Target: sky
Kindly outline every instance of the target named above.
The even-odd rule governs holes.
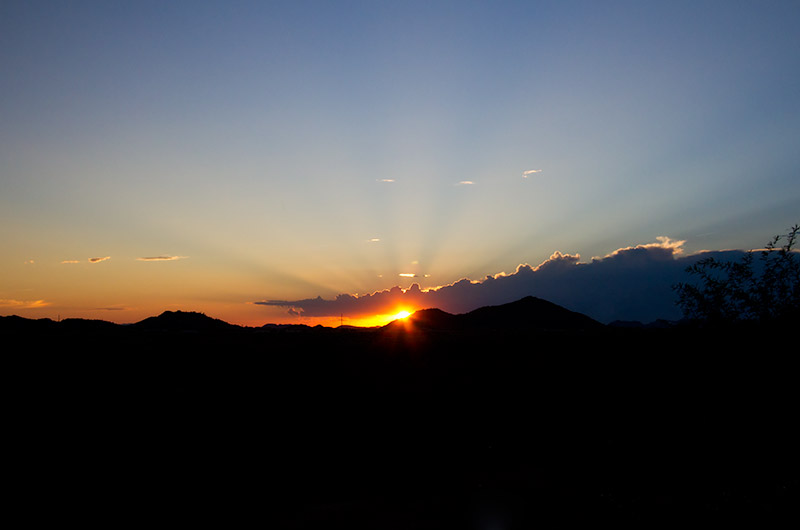
[[[567,261],[575,271],[610,269],[582,292],[598,306],[617,306],[609,278],[622,278],[619,255],[652,254],[677,263],[704,250],[756,249],[800,220],[800,3],[796,1],[568,1],[485,2],[291,1],[284,2],[12,1],[0,6],[0,315],[134,322],[167,310],[199,311],[234,323],[375,323],[401,309],[396,298],[383,305],[313,304],[309,300],[378,300],[382,292],[445,293],[455,285],[480,285]],[[542,274],[533,288],[529,281],[495,296],[471,298],[448,307],[466,312],[488,299],[500,304],[538,291],[583,308],[558,292],[575,286]],[[650,317],[656,312],[595,311],[594,318]],[[437,299],[408,296],[403,305],[428,304]],[[654,272],[646,277],[664,284],[668,277]]]

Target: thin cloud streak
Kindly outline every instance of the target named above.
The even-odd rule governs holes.
[[[176,256],[163,255],[159,256],[147,257],[143,257],[135,258],[139,261],[144,261],[148,262],[157,261],[174,261],[189,258],[186,256]]]
[[[540,173],[542,172],[542,169],[532,169],[534,170],[529,170],[523,171],[523,175],[522,173],[523,178],[528,178],[530,175]]]
[[[97,263],[105,261],[110,259],[112,257],[108,256],[104,256],[106,257],[97,257],[89,258],[89,262],[92,263]]]
[[[51,305],[44,300],[26,300],[4,299],[0,299],[0,307],[9,308],[28,309],[32,309],[44,307]]]

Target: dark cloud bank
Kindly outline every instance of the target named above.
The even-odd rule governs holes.
[[[677,297],[672,287],[675,283],[693,280],[684,269],[700,259],[711,256],[724,260],[742,258],[744,251],[714,251],[682,256],[681,246],[684,242],[660,238],[659,242],[620,249],[607,256],[582,263],[579,255],[555,253],[546,261],[535,267],[526,264],[518,266],[514,273],[490,276],[478,281],[463,279],[449,285],[423,291],[417,283],[405,290],[398,287],[361,296],[342,294],[331,300],[319,298],[300,300],[267,300],[255,302],[262,305],[286,307],[291,314],[312,317],[348,315],[359,316],[390,313],[400,306],[423,308],[435,307],[451,313],[464,313],[483,306],[507,303],[529,295],[542,298],[605,323],[617,320],[631,320],[650,322],[659,319],[677,320],[682,316],[676,303]]]

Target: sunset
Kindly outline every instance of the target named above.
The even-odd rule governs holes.
[[[657,431],[656,411],[678,417],[661,399],[683,383],[697,402],[711,394],[701,375],[722,364],[741,377],[766,368],[751,359],[732,368],[719,359],[731,352],[765,355],[759,336],[774,336],[798,315],[800,181],[800,1],[316,1],[6,1],[0,9],[0,336],[40,352],[103,352],[102,361],[51,369],[53,396],[96,387],[123,394],[128,411],[149,402],[164,425],[142,427],[143,434],[173,428],[181,449],[208,435],[179,430],[180,420],[202,426],[208,410],[215,437],[233,431],[252,444],[240,468],[270,474],[259,444],[282,443],[287,488],[275,505],[307,516],[274,528],[335,527],[322,507],[359,505],[386,514],[365,484],[398,484],[430,492],[418,504],[464,515],[461,528],[519,528],[502,517],[474,515],[497,499],[527,507],[533,490],[539,506],[582,508],[653,515],[664,497],[690,511],[684,497],[659,490],[647,508],[635,504],[632,483],[605,468],[606,448],[624,460],[633,477],[636,458],[621,430],[639,421],[597,419],[631,410],[614,392],[623,387]],[[558,464],[536,460],[521,441],[526,431],[508,428],[521,417],[535,432],[544,454],[559,454]],[[313,494],[293,466],[308,454],[318,455],[307,475],[326,479]],[[449,527],[450,519],[415,519],[409,507],[396,527]],[[348,490],[329,477],[349,476],[342,453],[356,462]],[[584,479],[578,492],[562,476],[563,463]],[[647,437],[673,443],[686,426],[676,421],[668,435]],[[313,440],[331,440],[339,452],[318,452]],[[116,435],[137,447],[149,446],[130,433]],[[475,469],[455,462],[483,454]],[[563,417],[585,418],[563,429]],[[485,422],[473,430],[472,410]],[[668,348],[686,357],[659,357]],[[507,514],[531,513],[514,504]],[[737,395],[727,386],[714,395]],[[110,404],[103,417],[118,417]]]
[[[642,4],[621,2],[382,3],[360,2],[105,3],[7,2],[2,8],[2,109],[0,154],[2,241],[0,313],[37,318],[98,318],[126,324],[169,309],[196,310],[237,324],[336,322],[343,315],[339,308],[319,317],[261,302],[371,295],[397,287],[431,289],[513,272],[521,265],[539,266],[557,251],[586,263],[624,248],[657,243],[660,237],[683,242],[683,256],[703,250],[754,249],[796,221],[800,192],[796,139],[799,134],[797,3],[731,4],[720,2]],[[505,303],[530,293],[506,296]],[[364,316],[344,311],[344,319]]]

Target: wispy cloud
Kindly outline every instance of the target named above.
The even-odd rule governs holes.
[[[182,259],[185,259],[189,256],[179,256],[162,255],[158,256],[146,257],[140,257],[136,259],[139,261],[174,261]]]
[[[51,304],[43,300],[26,300],[4,299],[0,299],[0,307],[8,308],[29,309],[44,307],[48,306]]]
[[[381,179],[376,179],[377,182],[389,183],[393,183],[397,181],[396,180],[392,178],[385,178]]]
[[[281,306],[291,310],[291,314],[312,317],[345,315],[354,317],[388,313],[397,307],[418,308],[435,307],[453,313],[464,313],[482,306],[503,304],[528,296],[537,296],[606,323],[615,320],[637,320],[648,322],[661,318],[672,319],[681,318],[672,285],[687,280],[686,267],[711,253],[683,256],[683,241],[661,237],[655,242],[618,249],[604,256],[582,263],[580,255],[555,252],[539,265],[520,264],[513,273],[499,273],[477,280],[465,278],[449,284],[423,290],[416,282],[407,289],[398,287],[363,295],[341,294],[331,301],[318,298],[303,300],[264,300],[254,303],[270,306]],[[743,251],[719,251],[712,254],[722,259],[736,259]],[[401,273],[402,278],[419,277],[411,273]]]
[[[417,275],[413,273],[399,273],[398,276],[403,277],[409,278],[413,278],[417,277]]]
[[[470,185],[474,185],[475,183],[472,181],[468,180],[464,180],[457,183],[458,186]]]
[[[542,169],[531,169],[533,170],[529,170],[523,171],[523,175],[522,173],[523,178],[527,178],[531,175],[539,173],[543,172],[542,171]]]
[[[77,264],[82,262],[78,260],[77,260],[63,260],[62,259],[61,264]]]
[[[368,240],[368,242],[375,243],[379,242],[382,240],[379,238],[372,238]]]
[[[97,263],[105,261],[110,259],[112,257],[108,256],[104,256],[106,257],[97,257],[89,258],[89,262],[92,263]]]

